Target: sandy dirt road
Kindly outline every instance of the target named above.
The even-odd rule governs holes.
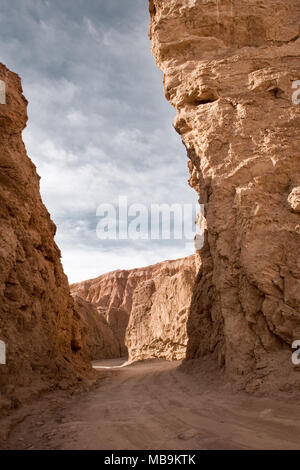
[[[32,408],[30,415],[14,428],[5,444],[6,449],[140,449],[173,449],[177,450],[196,449],[300,449],[300,406],[293,403],[229,393],[224,387],[217,388],[215,384],[204,384],[177,369],[179,362],[169,362],[156,360],[138,363],[123,368],[99,369],[98,373],[102,376],[100,386],[90,392],[68,398],[50,398],[42,401]],[[118,362],[106,361],[98,364],[102,367],[117,366]]]

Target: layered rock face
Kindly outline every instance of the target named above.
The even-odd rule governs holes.
[[[6,83],[6,104],[0,104],[0,284],[0,340],[6,343],[6,365],[0,365],[0,413],[10,410],[29,398],[58,385],[65,388],[81,381],[91,373],[90,360],[84,337],[84,329],[71,297],[68,282],[61,265],[60,252],[54,241],[54,237],[56,228],[41,200],[39,188],[39,179],[35,167],[27,155],[21,136],[27,120],[27,102],[23,95],[19,77],[10,71],[4,66],[0,64],[0,79]]]
[[[102,275],[97,278],[85,281],[71,285],[71,291],[73,296],[79,297],[89,303],[97,309],[99,317],[104,317],[118,342],[119,353],[114,357],[121,357],[127,355],[127,348],[125,345],[125,335],[131,309],[132,305],[132,295],[140,276],[134,274],[135,270],[131,271],[125,271],[119,270],[106,274]]]
[[[78,295],[74,295],[75,306],[85,326],[87,333],[86,344],[89,349],[91,358],[92,360],[105,359],[120,357],[121,353],[118,339],[116,337],[107,322],[102,312],[97,309],[96,306],[80,297]]]
[[[95,279],[72,285],[71,290],[73,295],[80,297],[97,308],[99,318],[104,315],[108,325],[112,330],[119,343],[119,353],[116,357],[128,354],[130,360],[144,359],[152,357],[179,358],[184,357],[187,343],[186,325],[193,286],[195,279],[195,264],[194,255],[180,260],[168,261],[147,267],[130,270],[116,271],[103,275]]]
[[[161,263],[153,273],[151,278],[138,284],[133,294],[133,303],[126,335],[126,343],[129,353],[129,360],[143,360],[157,357],[172,360],[185,359],[188,338],[186,328],[190,310],[191,301],[195,280],[196,269],[194,256],[171,262]]]
[[[300,105],[293,104],[292,97],[296,80],[300,80],[300,40],[299,36],[300,6],[298,0],[210,0],[150,0],[151,21],[150,32],[153,54],[159,67],[163,70],[166,97],[177,111],[174,127],[181,135],[189,157],[190,183],[200,195],[200,202],[204,204],[207,228],[204,247],[201,251],[202,267],[195,286],[188,326],[188,341],[187,358],[192,359],[214,353],[231,378],[255,373],[251,388],[259,387],[268,371],[276,371],[277,366],[294,375],[290,349],[293,340],[300,339],[300,222],[299,205],[300,183]],[[295,374],[290,384],[295,384]]]

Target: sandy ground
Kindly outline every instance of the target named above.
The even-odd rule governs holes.
[[[214,384],[204,384],[177,369],[179,363],[156,360],[138,363],[121,368],[122,360],[95,362],[101,377],[101,384],[91,392],[70,397],[52,395],[35,404],[31,409],[29,415],[13,428],[9,437],[2,446],[7,449],[136,449],[173,449],[177,450],[192,449],[300,449],[300,406],[296,404],[229,393],[224,387],[218,387]]]

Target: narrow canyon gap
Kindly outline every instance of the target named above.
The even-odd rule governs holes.
[[[87,342],[91,350],[93,359],[116,358],[128,355],[129,361],[141,360],[155,358],[162,358],[170,360],[179,360],[185,357],[188,338],[187,333],[187,323],[196,273],[196,265],[194,255],[182,259],[167,261],[146,267],[129,270],[118,270],[93,279],[71,285],[71,292],[75,299],[82,317],[86,319],[89,333]]]
[[[285,391],[299,390],[299,374],[291,359],[291,343],[300,338],[300,261],[298,256],[300,244],[300,139],[299,135],[300,107],[292,102],[293,83],[300,79],[299,1],[266,0],[263,4],[258,0],[222,0],[210,3],[196,0],[151,0],[149,4],[151,17],[150,34],[154,58],[163,72],[166,97],[177,111],[174,127],[181,136],[189,157],[190,185],[196,190],[205,209],[207,228],[204,247],[196,256],[196,264],[201,266],[194,285],[193,260],[179,260],[163,267],[155,280],[149,273],[155,267],[149,267],[141,285],[127,298],[121,290],[100,328],[100,336],[110,338],[111,344],[98,344],[101,354],[122,354],[124,336],[132,359],[146,359],[154,356],[177,359],[184,354],[199,367],[209,358],[225,371],[226,377],[252,393],[271,389]],[[55,227],[40,197],[39,180],[35,167],[28,157],[22,139],[22,133],[27,121],[27,102],[23,95],[19,77],[0,64],[0,77],[7,85],[7,104],[0,107],[0,184],[0,322],[1,340],[6,343],[7,365],[1,365],[0,386],[0,412],[7,414],[28,400],[56,388],[71,388],[94,379],[90,363],[93,344],[89,330],[92,325],[80,311],[94,294],[85,290],[93,283],[72,287],[74,297],[84,290],[84,298],[74,303],[60,260],[60,252],[54,241]],[[175,328],[188,318],[188,330],[185,339]],[[173,318],[175,329],[163,329],[162,316]],[[123,308],[128,300],[132,308],[130,318]],[[175,298],[171,301],[168,295],[172,283]],[[98,308],[109,305],[99,298]]]

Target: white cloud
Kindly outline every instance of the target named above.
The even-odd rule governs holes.
[[[24,133],[24,141],[41,177],[41,188],[43,199],[58,227],[57,240],[62,251],[66,271],[72,279],[81,280],[112,269],[139,266],[186,254],[184,243],[147,245],[109,246],[99,244],[95,238],[96,208],[102,202],[116,203],[120,195],[126,195],[130,203],[179,203],[196,202],[197,196],[187,185],[188,174],[184,147],[172,127],[174,112],[164,98],[161,73],[154,64],[147,35],[148,23],[147,1],[141,0],[92,0],[88,2],[28,0],[2,0],[0,7],[0,14],[3,20],[0,32],[1,46],[0,60],[22,76],[24,92],[29,101],[29,124]]]
[[[175,259],[191,255],[192,251],[190,250],[191,246],[186,247],[180,249],[176,247],[166,250],[162,247],[153,253],[150,245],[149,249],[140,251],[133,248],[128,249],[119,249],[115,251],[93,250],[74,249],[70,248],[64,250],[62,260],[69,279],[70,283],[78,282],[97,277],[102,274],[119,269],[129,269],[143,267],[163,261],[167,259]]]

